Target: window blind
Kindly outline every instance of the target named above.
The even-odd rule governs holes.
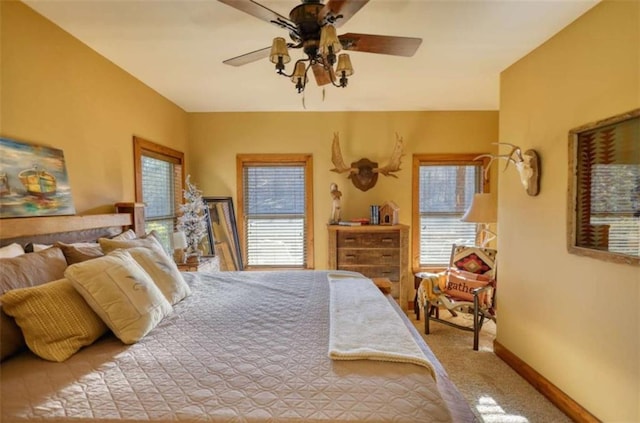
[[[246,239],[247,266],[306,267],[306,229],[305,212],[306,206],[305,177],[305,167],[301,165],[288,165],[268,166],[253,165],[243,167],[244,222]]]
[[[629,164],[594,164],[591,168],[591,213],[590,224],[595,225],[608,225],[608,251],[636,256],[640,255],[640,166]]]
[[[143,155],[141,159],[142,163],[142,197],[145,204],[145,231],[148,233],[155,230],[159,237],[161,242],[167,251],[171,251],[170,236],[174,229],[177,207],[179,203],[181,184],[181,166],[172,162],[149,156]]]
[[[449,261],[452,244],[475,244],[476,234],[476,224],[459,221],[470,205],[474,194],[480,192],[482,172],[481,165],[445,164],[433,164],[421,163],[419,170],[420,256],[420,265],[427,267],[445,267]]]

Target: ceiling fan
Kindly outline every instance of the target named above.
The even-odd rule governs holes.
[[[301,4],[291,10],[288,18],[272,10],[253,0],[217,0],[223,3],[288,31],[291,41],[287,42],[281,37],[275,38],[271,47],[264,48],[223,61],[223,63],[234,66],[241,66],[268,57],[275,64],[277,73],[291,78],[299,92],[303,92],[307,82],[307,72],[312,69],[318,86],[329,84],[339,87],[346,87],[348,77],[354,73],[348,54],[335,55],[340,51],[344,50],[409,57],[414,55],[423,40],[419,38],[352,33],[336,36],[335,28],[340,27],[364,6],[370,0],[328,0],[325,5],[319,0],[301,0]],[[286,48],[295,49],[301,48],[307,57],[297,60],[292,74],[285,74],[283,66],[291,60]]]

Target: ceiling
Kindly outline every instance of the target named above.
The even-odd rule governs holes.
[[[410,58],[358,52],[350,53],[355,72],[345,89],[327,86],[323,92],[311,78],[303,99],[289,79],[276,75],[273,65],[267,58],[239,67],[222,64],[223,60],[269,46],[275,36],[288,37],[286,31],[214,0],[23,0],[26,4],[188,112],[237,111],[391,111],[424,110],[497,110],[499,106],[499,73],[524,56],[596,4],[600,0],[371,0],[338,30],[338,34],[349,32],[412,37],[421,37],[423,41],[416,54]],[[300,0],[256,0],[265,6],[285,16]],[[301,57],[301,50],[291,50],[292,61],[287,68],[290,73],[292,62]]]

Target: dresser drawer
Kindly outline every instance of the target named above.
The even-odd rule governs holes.
[[[340,270],[344,270],[358,272],[369,278],[387,278],[394,282],[398,282],[400,279],[400,270],[398,267],[384,266],[362,265],[344,265],[337,268]]]
[[[360,233],[356,232],[338,232],[337,237],[337,245],[338,249],[343,248],[399,248],[400,244],[400,238],[399,234],[396,230],[395,232],[364,232]]]
[[[398,265],[400,258],[400,250],[396,248],[385,249],[387,248],[371,249],[343,248],[338,250],[338,266],[344,265],[359,264],[363,265],[367,264],[376,265]]]

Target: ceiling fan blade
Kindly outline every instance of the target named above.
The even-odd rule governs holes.
[[[312,68],[317,85],[320,86],[326,85],[331,83],[333,77],[335,81],[335,75],[332,67],[328,72],[321,64],[315,63],[317,64],[312,65]]]
[[[217,0],[220,2],[251,15],[257,18],[288,30],[296,30],[296,25],[288,18],[268,8],[253,0]]]
[[[354,51],[410,57],[413,56],[422,42],[422,38],[375,35],[367,34],[347,33],[339,37],[344,49]]]
[[[271,47],[268,47],[261,49],[248,53],[223,61],[223,63],[233,66],[240,66],[260,60],[269,57]]]
[[[364,6],[370,0],[329,0],[325,6],[320,11],[318,17],[320,22],[325,19],[336,27],[340,27]]]

